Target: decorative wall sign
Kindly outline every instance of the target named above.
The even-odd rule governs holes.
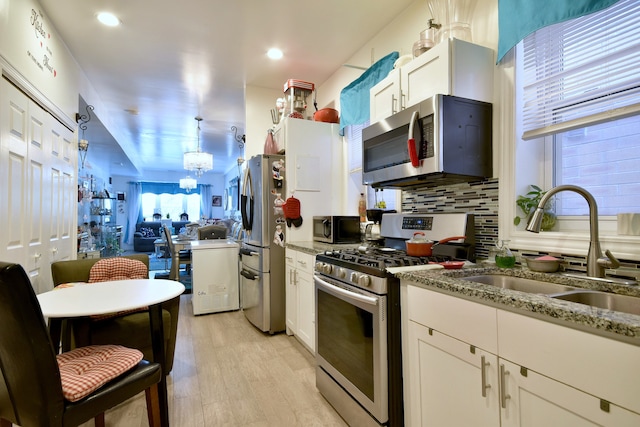
[[[222,205],[222,196],[218,195],[214,195],[213,197],[212,195],[212,206],[217,207],[221,207]]]

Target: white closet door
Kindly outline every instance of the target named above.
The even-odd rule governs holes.
[[[0,260],[23,264],[27,258],[28,245],[27,226],[27,190],[26,186],[28,165],[27,159],[28,147],[28,98],[3,78],[0,82],[0,190],[2,201],[0,205],[0,223],[4,224],[4,229],[0,236]]]
[[[78,155],[74,149],[74,135],[71,131],[5,79],[1,80],[0,88],[0,220],[7,228],[0,236],[0,259],[21,264],[27,272],[37,293],[52,289],[50,262],[72,258],[75,251],[77,212],[75,163]]]

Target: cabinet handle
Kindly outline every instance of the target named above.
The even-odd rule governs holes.
[[[394,114],[398,112],[396,108],[397,100],[397,98],[392,93],[391,102],[391,110],[392,114]]]
[[[293,270],[289,270],[289,276],[290,276],[289,280],[292,285],[296,285],[295,284],[293,281]]]
[[[487,389],[491,388],[491,384],[487,384],[486,372],[486,368],[491,364],[485,360],[485,356],[481,356],[481,375],[482,397],[487,397]]]
[[[404,92],[401,91],[400,108],[400,110],[404,110],[406,107],[406,103],[405,99],[406,99]]]
[[[502,408],[506,408],[507,401],[511,396],[507,393],[506,386],[506,377],[509,373],[510,372],[505,369],[505,367],[502,363],[500,366],[500,391],[501,396],[500,398],[501,402],[501,406]]]

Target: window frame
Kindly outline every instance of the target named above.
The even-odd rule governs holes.
[[[526,232],[524,221],[517,228],[513,223],[513,219],[518,213],[515,201],[518,194],[522,194],[532,182],[546,189],[552,188],[553,151],[549,141],[543,143],[538,139],[525,141],[521,139],[522,127],[518,120],[518,115],[521,108],[522,95],[516,83],[517,69],[516,55],[522,54],[522,43],[506,55],[496,69],[495,81],[496,87],[494,113],[494,162],[498,163],[500,185],[499,190],[500,209],[499,214],[499,239],[511,240],[510,247],[564,255],[587,255],[589,244],[589,220],[585,217],[565,217],[560,219],[560,230],[537,233]],[[599,230],[599,238],[603,251],[609,248],[618,259],[640,260],[638,249],[640,242],[640,236],[617,235],[617,218],[601,216],[598,218]]]

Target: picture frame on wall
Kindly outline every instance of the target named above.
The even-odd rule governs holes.
[[[212,206],[215,207],[221,207],[222,205],[222,196],[218,195],[214,195],[213,197],[212,195]]]

